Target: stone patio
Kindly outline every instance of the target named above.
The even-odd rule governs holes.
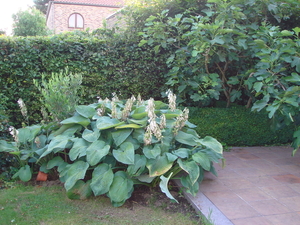
[[[276,146],[274,147],[235,147],[230,149],[230,152],[224,152],[224,157],[226,160],[226,165],[224,169],[218,164],[214,164],[219,177],[216,177],[210,173],[206,173],[204,181],[200,185],[200,191],[195,198],[186,193],[186,196],[196,208],[213,221],[215,225],[296,225],[300,225],[300,151],[293,157],[291,156],[292,148],[285,146]]]

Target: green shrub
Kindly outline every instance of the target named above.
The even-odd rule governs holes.
[[[111,101],[106,99],[90,105],[77,105],[75,115],[60,122],[62,126],[50,134],[45,134],[45,128],[39,125],[13,130],[15,142],[0,141],[0,152],[9,152],[18,156],[23,165],[14,176],[26,181],[30,179],[32,170],[28,162],[42,165],[44,171],[56,168],[65,187],[68,197],[72,199],[86,198],[92,194],[97,195],[107,194],[114,206],[121,206],[130,197],[135,185],[160,186],[161,190],[171,199],[176,200],[168,190],[168,181],[182,171],[187,172],[180,178],[183,186],[188,192],[194,195],[198,192],[199,186],[197,182],[201,182],[204,176],[204,171],[209,171],[216,175],[213,163],[222,159],[222,145],[214,138],[207,136],[201,139],[193,129],[195,126],[188,121],[188,109],[181,110],[176,109],[175,96],[169,92],[169,105],[159,101],[154,101],[151,97],[148,101],[137,100],[133,97],[125,102],[120,100],[115,96]]]
[[[4,152],[0,152],[0,184],[2,180],[3,181],[8,181],[12,180],[13,175],[18,171],[18,167],[17,162],[14,156]],[[1,185],[0,187],[1,189]]]
[[[8,120],[9,118],[6,111],[7,109],[6,105],[8,100],[8,98],[4,95],[0,93],[0,139],[6,139],[8,134],[8,129],[9,125]]]
[[[261,112],[260,113],[254,112],[242,106],[235,106],[228,108],[200,108],[190,107],[190,121],[198,127],[195,129],[200,136],[204,136],[209,135],[217,138],[221,143],[225,143],[230,146],[259,146],[277,144],[285,144],[291,142],[294,129],[290,126],[277,130],[272,129],[272,121],[268,117],[267,113]]]
[[[28,118],[31,124],[37,123],[41,120],[40,111],[41,108],[38,100],[42,97],[37,88],[33,83],[33,80],[41,80],[43,74],[59,73],[66,68],[69,68],[69,72],[74,74],[78,73],[82,74],[82,87],[80,104],[87,104],[97,101],[97,96],[104,98],[112,98],[111,94],[115,92],[123,99],[129,98],[133,95],[138,95],[139,93],[147,98],[152,97],[156,99],[161,98],[161,92],[166,90],[164,74],[167,69],[165,64],[164,54],[157,56],[150,47],[139,47],[133,40],[122,41],[103,34],[100,39],[87,32],[74,32],[61,34],[48,37],[0,37],[0,82],[3,86],[0,93],[8,97],[7,105],[9,120],[14,126],[19,128],[23,119],[16,101],[21,97],[26,104],[29,112]],[[51,78],[48,75],[46,79]]]
[[[52,73],[50,79],[48,80],[45,79],[45,74],[42,75],[42,80],[41,84],[36,80],[34,80],[34,83],[42,94],[42,98],[40,100],[42,105],[46,107],[51,116],[53,120],[57,121],[61,121],[67,118],[73,114],[75,110],[75,106],[79,103],[79,91],[81,87],[82,78],[82,74],[68,74],[68,69],[64,72],[56,73]]]

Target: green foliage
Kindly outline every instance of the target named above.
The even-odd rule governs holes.
[[[50,0],[33,0],[35,6],[37,10],[41,11],[42,13],[46,15],[47,11],[47,8]]]
[[[259,60],[252,69],[248,71],[249,77],[247,84],[253,91],[258,100],[253,105],[252,110],[259,111],[265,108],[268,113],[269,118],[279,118],[278,123],[283,123],[288,124],[293,123],[297,130],[294,134],[295,139],[292,145],[296,151],[300,146],[300,137],[299,133],[300,117],[299,119],[300,112],[299,108],[300,98],[300,90],[299,86],[300,82],[300,57],[299,53],[300,47],[299,28],[295,28],[293,31],[281,30],[277,27],[275,27],[266,25],[261,27],[253,37],[255,38],[253,47],[256,56]]]
[[[20,11],[12,16],[14,21],[13,28],[13,32],[14,36],[44,36],[48,34],[48,31],[46,25],[46,20],[43,14],[38,10],[34,8],[32,8],[25,11]]]
[[[225,99],[228,107],[232,101],[249,106],[254,102],[253,110],[258,111],[265,107],[269,114],[269,118],[275,117],[279,119],[279,123],[294,123],[296,130],[293,144],[295,151],[300,147],[299,108],[299,74],[300,70],[299,49],[299,27],[289,27],[286,23],[281,24],[282,21],[290,21],[300,13],[300,5],[298,1],[283,2],[275,0],[263,1],[241,0],[226,1],[219,0],[217,1],[210,1],[199,11],[197,16],[190,14],[190,10],[173,16],[169,16],[169,11],[165,10],[158,14],[152,15],[147,19],[143,32],[138,33],[144,38],[140,41],[140,46],[149,45],[158,53],[162,50],[169,52],[169,57],[166,62],[171,69],[167,75],[167,85],[171,85],[179,96],[179,102],[186,102],[190,105],[202,106],[212,104],[214,100]]]
[[[7,104],[8,98],[4,95],[0,93],[0,139],[2,138],[6,138],[6,137],[8,130],[9,125],[8,124],[8,117],[6,112],[7,108],[6,106]]]
[[[2,152],[0,154],[0,181],[11,181],[14,174],[18,171],[18,167],[16,159],[12,155]]]
[[[210,3],[192,12],[190,8],[179,14],[173,15],[167,9],[158,14],[154,14],[147,18],[143,32],[139,33],[143,39],[140,42],[140,46],[147,44],[151,46],[158,53],[162,50],[168,52],[169,57],[166,63],[170,69],[167,75],[167,85],[171,86],[178,94],[179,102],[187,102],[191,105],[203,106],[212,104],[213,101],[223,99],[227,101],[228,107],[231,102],[239,102],[250,105],[253,98],[252,94],[244,82],[248,77],[247,73],[257,62],[257,57],[253,55],[256,51],[251,47],[256,46],[254,42],[256,33],[259,27],[264,27],[265,22],[272,22],[275,17],[277,21],[287,19],[283,11],[294,6],[293,0],[291,3],[284,3],[284,9],[280,8],[282,3],[274,0],[268,1],[252,1],[248,0],[226,1],[221,0],[219,1],[207,1]],[[300,11],[299,5],[293,12]]]
[[[15,126],[19,127],[23,119],[20,113],[16,100],[22,98],[26,104],[28,109],[30,123],[37,123],[41,120],[40,113],[40,102],[36,100],[42,97],[35,85],[33,85],[33,80],[41,80],[43,74],[59,73],[67,67],[72,74],[81,73],[83,78],[82,83],[80,104],[85,104],[96,101],[97,97],[106,98],[110,98],[113,92],[117,92],[123,99],[128,98],[133,94],[138,96],[139,93],[148,98],[152,96],[157,99],[161,98],[160,92],[166,91],[164,74],[166,69],[164,62],[164,55],[156,57],[154,51],[149,48],[143,47],[139,47],[133,42],[127,41],[123,41],[112,32],[99,30],[94,33],[82,32],[69,33],[57,35],[50,37],[4,37],[0,38],[0,81],[3,86],[0,92],[10,99],[5,103],[8,109],[9,121]]]
[[[48,162],[51,158],[51,155],[47,156],[49,157],[43,161],[37,162],[38,159],[43,152],[50,141],[52,137],[48,135],[52,132],[50,131],[57,129],[57,123],[51,123],[47,125],[38,125],[28,126],[23,128],[17,129],[10,127],[10,132],[14,139],[14,142],[8,142],[4,140],[0,140],[0,153],[10,154],[16,161],[14,164],[14,168],[18,168],[18,170],[12,177],[13,179],[18,178],[24,181],[28,181],[32,178],[32,174],[34,171],[34,164],[38,164],[43,172],[48,172],[44,163]]]
[[[184,170],[186,175],[182,177],[182,183],[189,193],[195,195],[198,191],[198,182],[202,181],[205,170],[215,173],[213,162],[218,163],[222,156],[222,145],[215,139],[208,136],[201,140],[193,129],[194,125],[188,122],[188,110],[180,110],[175,108],[175,95],[169,92],[169,106],[161,101],[154,101],[151,97],[148,101],[137,100],[133,97],[125,102],[121,101],[115,96],[111,101],[107,99],[94,104],[77,106],[75,115],[60,122],[62,126],[47,136],[38,136],[43,128],[37,125],[20,129],[15,133],[15,142],[9,143],[3,140],[0,144],[0,151],[16,154],[24,160],[32,160],[36,163],[44,162],[42,167],[48,170],[56,168],[70,198],[85,198],[92,194],[97,195],[107,194],[114,206],[121,206],[131,195],[135,184],[156,186],[159,182],[162,191],[170,198],[175,199],[168,190],[168,180]],[[13,177],[19,176],[21,180],[28,180],[30,176],[30,166],[26,163]],[[25,150],[23,145],[30,144],[30,148]],[[66,153],[65,157],[60,157]]]
[[[68,69],[64,72],[58,73],[52,73],[50,78],[47,82],[45,73],[42,75],[42,79],[41,84],[36,80],[34,80],[34,83],[37,87],[41,93],[43,97],[40,99],[41,103],[45,106],[50,113],[54,121],[61,121],[72,115],[75,110],[75,106],[79,103],[79,91],[82,80],[82,75],[78,74],[68,74]]]
[[[190,121],[198,127],[194,128],[201,137],[208,135],[217,138],[220,142],[230,146],[259,146],[291,143],[293,135],[294,127],[291,125],[279,128],[275,125],[273,120],[268,119],[267,112],[261,112],[257,113],[251,112],[251,110],[241,106],[233,106],[229,108],[198,108],[190,107]]]

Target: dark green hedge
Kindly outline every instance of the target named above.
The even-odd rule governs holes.
[[[20,124],[22,117],[17,104],[17,100],[21,97],[27,105],[30,116],[30,121],[33,123],[40,121],[40,115],[39,111],[41,107],[39,100],[40,94],[37,89],[33,84],[33,79],[41,79],[41,74],[44,73],[58,72],[67,68],[71,72],[83,73],[83,84],[81,100],[81,104],[90,103],[96,100],[98,95],[102,98],[111,98],[114,91],[120,98],[127,98],[131,96],[140,94],[145,98],[153,97],[159,100],[162,91],[166,91],[164,74],[167,68],[166,68],[164,55],[157,56],[149,47],[139,47],[135,41],[118,41],[108,38],[104,39],[100,39],[88,34],[82,35],[67,33],[48,37],[0,37],[0,78],[1,88],[0,93],[9,98],[6,104],[8,111],[10,121],[16,124]]]
[[[264,112],[256,113],[242,106],[235,106],[228,108],[190,108],[189,121],[197,125],[196,131],[203,137],[208,135],[213,137],[220,141],[220,142],[229,146],[258,146],[291,143],[294,129],[290,126],[276,131],[272,129],[272,122]]]

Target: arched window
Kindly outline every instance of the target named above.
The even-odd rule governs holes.
[[[70,29],[71,28],[84,28],[84,20],[82,16],[78,13],[74,13],[70,15],[68,23]]]

